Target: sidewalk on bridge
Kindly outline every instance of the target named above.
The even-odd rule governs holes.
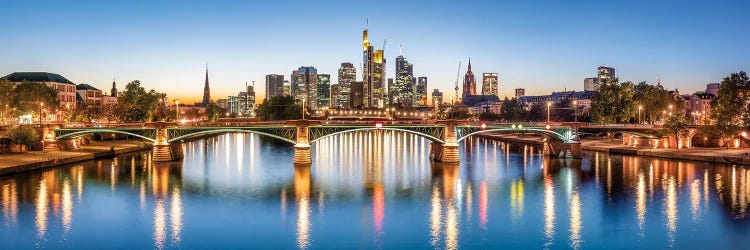
[[[29,171],[89,160],[104,157],[113,156],[111,150],[114,146],[114,155],[117,155],[146,149],[152,146],[144,144],[142,141],[132,140],[121,140],[119,141],[93,141],[89,144],[81,146],[80,150],[72,150],[38,151],[33,151],[0,155],[0,175]]]
[[[745,148],[737,149],[695,147],[690,149],[668,149],[660,148],[656,149],[644,147],[635,147],[620,144],[618,141],[614,141],[591,139],[585,139],[581,141],[583,150],[602,152],[613,154],[634,155],[682,160],[701,161],[706,162],[726,164],[735,164],[750,165],[750,149]],[[492,134],[480,135],[480,137],[510,142],[526,143],[534,145],[540,144],[540,137],[531,135],[524,137],[519,137],[515,134],[506,134],[490,133]]]

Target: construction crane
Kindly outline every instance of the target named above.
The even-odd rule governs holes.
[[[384,53],[387,42],[387,39],[384,39],[383,49],[382,47],[383,53]]]
[[[461,61],[459,61],[459,67],[458,65],[457,75],[455,83],[455,90],[454,95],[455,97],[454,102],[457,101],[458,101],[458,97],[459,83],[460,71],[461,65]],[[451,103],[451,105],[454,105],[454,103]]]

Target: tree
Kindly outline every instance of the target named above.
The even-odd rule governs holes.
[[[463,120],[468,119],[471,115],[468,110],[467,107],[462,104],[455,104],[457,105],[453,105],[447,115],[447,118],[450,119]]]
[[[217,120],[217,119],[225,114],[226,110],[222,108],[215,104],[216,103],[210,102],[206,107],[206,111],[205,111],[207,119],[208,120],[213,122]]]
[[[118,103],[121,116],[121,120],[128,121],[150,121],[154,119],[161,94],[160,94],[153,90],[147,91],[144,89],[138,79],[127,84],[124,91],[118,96]]]
[[[712,107],[711,118],[716,121],[711,130],[723,140],[728,147],[732,139],[736,136],[742,125],[741,115],[749,110],[744,99],[750,91],[750,81],[746,73],[742,71],[738,73],[733,73],[729,76],[723,79],[719,88],[718,97],[711,102]]]
[[[674,110],[678,110],[675,106],[676,102],[673,97],[667,90],[660,86],[651,85],[644,81],[634,86],[634,97],[637,103],[641,108],[641,119],[653,124],[655,122],[660,120],[663,115],[664,111],[668,110],[669,105],[672,105]]]
[[[281,95],[277,95],[270,98],[266,98],[259,106],[258,111],[258,115],[261,120],[289,120],[300,119],[302,116],[302,106],[295,101],[293,97]]]
[[[41,141],[40,137],[36,130],[30,125],[22,125],[11,129],[8,133],[9,138],[16,144],[26,146],[27,148],[35,145]]]
[[[506,97],[503,101],[500,116],[502,120],[509,121],[522,121],[527,119],[528,113],[524,104],[519,102],[516,98],[510,99]]]
[[[12,102],[11,106],[17,108],[17,112],[28,113],[38,113],[42,107],[48,110],[58,108],[60,104],[58,98],[58,91],[42,83],[24,81],[15,87],[12,92]]]
[[[532,104],[530,109],[526,118],[527,121],[539,122],[546,121],[547,117],[547,108],[545,103],[537,102]]]
[[[479,115],[479,119],[483,121],[494,121],[499,119],[500,117],[499,115],[488,111],[485,111]]]
[[[662,128],[662,131],[664,134],[673,135],[679,144],[680,137],[687,135],[689,122],[686,116],[681,113],[678,114],[675,114],[669,117],[664,124]]]
[[[591,116],[592,121],[600,123],[626,123],[632,120],[637,111],[635,106],[634,97],[634,88],[631,82],[618,83],[620,82],[616,79],[614,81],[608,82],[603,82],[600,86],[598,91],[591,97],[591,107],[589,111]]]
[[[553,121],[563,122],[574,121],[575,119],[575,111],[571,101],[567,99],[562,99],[564,100],[557,101],[552,108],[553,109],[551,113]]]

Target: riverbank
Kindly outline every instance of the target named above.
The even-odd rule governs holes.
[[[616,141],[610,141],[590,139],[585,139],[581,141],[583,151],[590,151],[602,152],[610,154],[631,155],[664,158],[682,160],[700,161],[705,162],[728,164],[735,164],[750,165],[749,149],[704,148],[699,147],[688,149],[673,149],[637,147],[629,146],[620,144]],[[479,137],[514,143],[521,143],[533,145],[542,145],[541,137],[535,136],[528,136],[524,138],[517,137],[517,135],[499,134],[486,134]]]
[[[19,153],[15,153],[0,155],[0,175],[22,172],[52,167],[84,161],[100,158],[111,157],[122,154],[134,152],[151,148],[151,145],[144,144],[142,141],[132,140],[123,140],[121,141],[92,141],[90,144],[82,145],[80,149],[76,150],[34,151]],[[112,152],[111,148],[114,148],[114,152]]]

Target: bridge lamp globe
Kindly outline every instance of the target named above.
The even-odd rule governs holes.
[[[522,129],[523,127],[523,125],[519,124],[518,127],[518,129]]]
[[[548,123],[548,125],[546,125],[546,129],[549,130],[551,129],[551,127]]]
[[[484,123],[481,124],[481,129],[485,129],[486,128],[486,124]]]
[[[516,129],[516,125],[514,124],[512,125],[511,126],[512,129]]]
[[[747,137],[747,133],[748,132],[744,131],[740,134],[744,137]]]
[[[383,127],[383,123],[381,122],[376,122],[375,125],[376,129],[381,129]]]

